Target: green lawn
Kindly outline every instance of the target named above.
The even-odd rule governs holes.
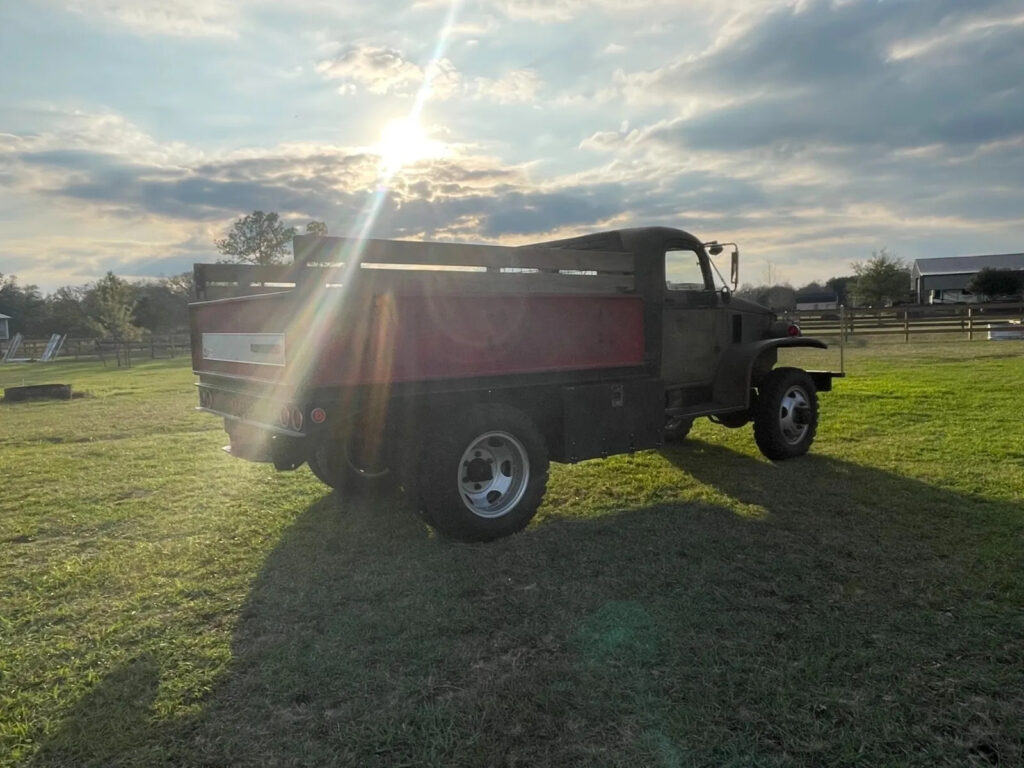
[[[436,537],[394,495],[356,503],[335,500],[304,468],[288,474],[231,459],[218,449],[226,442],[218,419],[193,412],[195,396],[187,360],[144,362],[127,371],[73,363],[0,365],[0,386],[66,381],[88,396],[66,402],[0,403],[0,765],[648,766],[1021,765],[1024,759],[1024,342],[867,345],[846,350],[848,377],[823,396],[819,440],[806,458],[772,465],[757,454],[749,428],[728,431],[702,420],[682,447],[554,468],[546,504],[526,533],[486,545],[452,544]]]

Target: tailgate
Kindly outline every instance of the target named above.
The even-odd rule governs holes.
[[[199,374],[215,374],[237,378],[252,379],[283,384],[289,357],[289,323],[292,315],[289,291],[193,303],[190,307],[191,346],[193,370]]]

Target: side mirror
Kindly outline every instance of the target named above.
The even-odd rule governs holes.
[[[723,249],[723,246],[717,243],[711,243],[708,252],[711,256],[716,256],[722,253]]]
[[[738,247],[734,247],[731,259],[731,277],[730,277],[733,288],[735,290],[738,284],[739,272],[739,254]]]

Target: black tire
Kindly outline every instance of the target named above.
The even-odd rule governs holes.
[[[694,423],[694,419],[685,417],[673,416],[668,416],[666,420],[665,426],[663,430],[663,436],[665,443],[676,443],[685,440]]]
[[[321,466],[321,460],[316,456],[317,451],[315,449],[307,458],[307,463],[312,473],[318,480],[326,485],[333,487],[329,473]]]
[[[754,410],[754,437],[759,448],[766,457],[773,460],[784,460],[805,454],[814,440],[818,421],[818,400],[814,382],[806,372],[797,368],[782,367],[772,370],[759,386],[757,400]]]
[[[385,468],[370,471],[357,468],[348,458],[342,441],[324,437],[318,442],[307,457],[307,463],[312,473],[322,482],[337,491],[340,495],[353,497],[362,495],[368,492],[379,490],[387,484],[387,479],[391,473]]]
[[[421,461],[418,494],[426,521],[445,536],[462,541],[490,541],[522,530],[533,517],[545,493],[549,467],[548,451],[542,435],[530,419],[520,411],[500,404],[474,406],[457,424],[439,428],[435,444],[425,446],[425,455]]]

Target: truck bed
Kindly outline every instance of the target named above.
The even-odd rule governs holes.
[[[197,265],[197,287],[207,298],[220,292],[242,294],[192,304],[193,368],[199,374],[251,380],[296,389],[444,380],[644,366],[644,305],[633,284],[633,262],[630,254],[434,244],[428,251],[421,244],[390,241],[365,241],[357,263],[351,253],[352,243],[338,238],[313,238],[303,257],[294,265],[273,268],[238,265]],[[352,267],[338,263],[347,254]]]

